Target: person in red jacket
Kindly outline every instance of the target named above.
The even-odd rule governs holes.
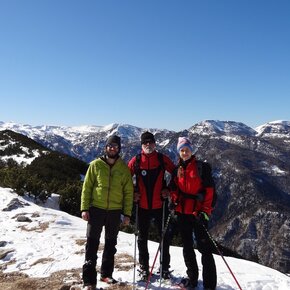
[[[215,190],[214,181],[212,177],[210,164],[204,162],[198,161],[192,153],[192,145],[188,138],[184,137],[179,137],[177,147],[180,158],[173,178],[171,182],[171,204],[174,206],[177,217],[178,227],[181,235],[183,246],[183,251],[184,261],[187,268],[187,272],[188,278],[183,278],[181,284],[185,287],[196,287],[198,283],[198,267],[194,250],[194,242],[193,233],[197,243],[197,248],[201,255],[201,260],[203,268],[203,284],[204,288],[209,290],[216,289],[217,277],[215,263],[212,252],[212,245],[205,230],[208,226],[208,221],[213,209],[215,201]]]
[[[141,154],[136,155],[130,160],[128,165],[132,175],[136,179],[134,192],[136,205],[138,208],[138,228],[139,232],[138,239],[139,261],[140,267],[139,271],[141,280],[147,280],[149,275],[149,263],[148,240],[149,228],[151,220],[153,220],[158,229],[160,237],[162,233],[162,223],[167,219],[168,213],[168,209],[166,200],[170,193],[168,189],[164,177],[166,171],[172,174],[175,167],[170,158],[163,154],[156,151],[156,145],[154,135],[149,132],[144,132],[141,136],[141,143],[142,149]],[[166,235],[163,244],[163,254],[161,258],[162,264],[162,271],[161,275],[165,280],[170,278],[169,268],[170,260],[169,248],[170,242]],[[165,216],[163,216],[163,205],[166,210]]]

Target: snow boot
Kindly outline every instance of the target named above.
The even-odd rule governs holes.
[[[107,277],[101,276],[100,281],[104,282],[108,284],[115,284],[119,282],[112,277]]]
[[[189,278],[182,278],[179,284],[179,286],[186,288],[184,289],[192,290],[196,289],[197,283],[193,283]]]
[[[143,269],[138,269],[138,275],[139,281],[147,281],[149,276],[149,270]]]
[[[169,270],[166,270],[162,271],[162,277],[164,280],[168,280],[171,279],[171,272]]]

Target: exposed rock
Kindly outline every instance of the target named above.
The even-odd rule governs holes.
[[[14,251],[14,249],[0,249],[0,259],[4,259],[8,254]]]
[[[0,241],[0,247],[5,247],[7,243],[6,241]]]
[[[32,222],[32,220],[28,217],[24,215],[21,215],[17,216],[16,220],[19,222]]]
[[[7,207],[2,210],[5,211],[10,211],[14,210],[18,208],[21,208],[25,206],[29,206],[29,203],[21,201],[17,198],[15,198],[10,201],[10,202],[7,206]]]

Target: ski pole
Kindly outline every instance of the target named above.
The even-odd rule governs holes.
[[[134,247],[134,263],[133,280],[133,290],[137,289],[136,288],[136,257],[137,242],[138,232],[138,203],[136,203],[135,210],[135,228],[134,232],[135,236]]]
[[[145,290],[149,289],[148,288],[148,287],[152,274],[155,264],[160,248],[165,236],[165,234],[169,225],[170,220],[172,216],[174,213],[174,211],[171,211],[170,214],[169,214],[165,224],[164,229],[162,233],[160,242],[154,259],[153,263],[151,267],[151,270],[149,274],[145,288]]]
[[[217,244],[212,237],[204,224],[202,222],[202,225],[209,238],[217,250],[219,254],[222,258],[228,269],[234,279],[240,290],[242,290],[242,289],[234,274],[226,261],[222,253]]]

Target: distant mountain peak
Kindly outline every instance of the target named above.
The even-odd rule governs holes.
[[[190,132],[193,133],[205,135],[212,134],[217,135],[215,134],[222,135],[239,135],[254,136],[257,132],[253,129],[246,125],[240,122],[230,121],[209,120],[205,120],[196,124],[189,129]]]
[[[257,134],[258,136],[272,138],[270,137],[281,138],[290,138],[290,121],[276,120],[277,121],[272,121],[257,127],[256,128]]]

